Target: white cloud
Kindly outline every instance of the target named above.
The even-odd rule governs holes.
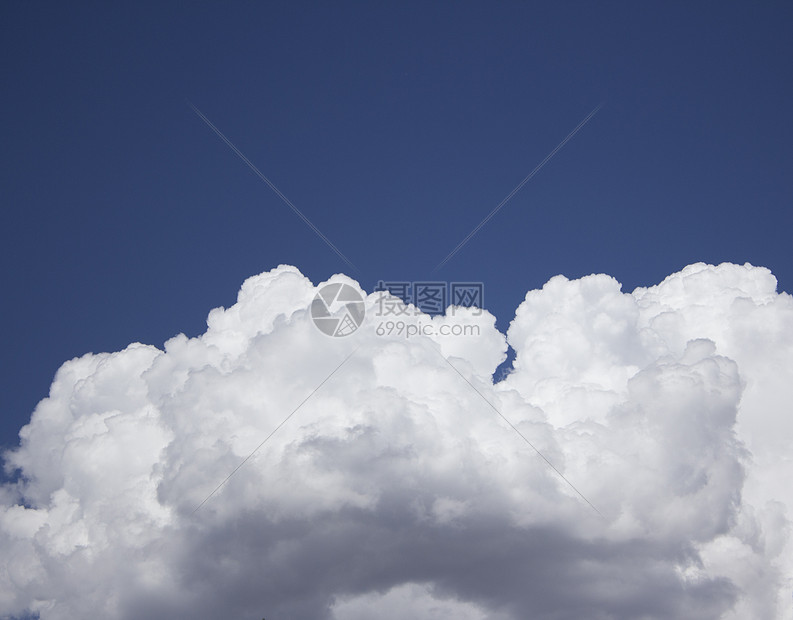
[[[408,583],[394,587],[385,593],[372,592],[338,601],[333,604],[333,616],[347,620],[370,620],[374,618],[381,620],[402,620],[409,618],[416,620],[509,620],[501,615],[495,615],[480,607],[472,604],[437,596],[431,587],[420,584]]]
[[[344,620],[399,617],[503,620],[525,618],[792,618],[789,597],[793,588],[790,538],[793,419],[788,412],[793,380],[793,299],[777,292],[769,270],[750,266],[696,264],[652,287],[624,294],[613,277],[595,275],[572,281],[559,276],[525,297],[505,338],[495,329],[492,315],[457,309],[454,316],[414,318],[436,328],[460,322],[478,326],[479,336],[379,336],[372,318],[348,338],[328,338],[313,326],[308,308],[317,289],[293,267],[283,266],[245,281],[235,306],[210,312],[207,332],[198,338],[174,337],[163,349],[136,344],[116,353],[85,356],[65,363],[21,434],[20,447],[6,455],[6,467],[20,471],[19,482],[0,490],[0,615],[39,611],[41,618],[278,618]],[[309,395],[291,419],[199,509],[195,508]],[[504,356],[508,340],[517,352],[514,372],[495,386],[490,376]],[[603,514],[599,516],[537,455],[534,446]],[[485,399],[501,412],[532,445],[501,420]],[[353,351],[353,355],[318,389],[323,380]],[[370,315],[378,302],[373,294],[366,299]]]

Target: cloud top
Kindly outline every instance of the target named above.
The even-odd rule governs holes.
[[[195,339],[177,335],[159,348],[135,343],[120,352],[87,355],[64,363],[21,434],[19,447],[5,454],[5,467],[20,477],[0,490],[0,614],[38,613],[41,618],[294,618],[300,620],[383,618],[514,620],[520,618],[791,618],[790,498],[792,419],[788,412],[793,375],[793,302],[767,269],[752,266],[695,264],[655,285],[626,293],[606,274],[571,280],[558,276],[525,296],[506,335],[497,332],[492,314],[459,308],[440,317],[414,315],[411,319],[436,328],[428,336],[380,335],[373,314],[379,300],[343,274],[329,281],[350,284],[364,295],[369,315],[355,335],[329,338],[313,325],[309,308],[318,288],[290,265],[245,280],[234,306],[210,311],[206,332]],[[491,380],[509,344],[516,350],[514,370],[501,382]],[[441,335],[440,325],[476,325],[474,335]],[[598,508],[596,513],[577,495],[571,484]],[[253,457],[217,488],[253,452]]]

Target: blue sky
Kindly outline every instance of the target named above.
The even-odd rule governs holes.
[[[87,352],[116,351],[134,340],[159,346],[176,333],[199,334],[211,307],[231,305],[243,279],[283,263],[294,264],[315,283],[348,268],[192,113],[190,100],[361,269],[352,275],[369,291],[379,279],[484,281],[485,303],[505,330],[524,294],[560,272],[571,278],[602,271],[619,279],[625,290],[652,284],[693,261],[751,263],[771,268],[784,291],[793,289],[790,238],[793,191],[793,78],[793,9],[789,3],[379,3],[238,3],[227,6],[139,3],[122,5],[6,2],[0,9],[2,108],[1,320],[6,332],[0,372],[0,445],[11,446],[63,361]],[[431,269],[600,102],[604,108],[436,275]]]

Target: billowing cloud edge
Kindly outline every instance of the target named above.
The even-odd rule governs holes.
[[[749,265],[698,263],[671,275],[658,285],[624,293],[616,280],[603,274],[572,280],[559,276],[527,294],[505,336],[488,312],[457,308],[433,318],[408,308],[408,320],[436,328],[418,336],[378,333],[380,294],[366,295],[357,282],[339,273],[326,283],[347,283],[364,296],[368,318],[352,336],[331,339],[311,321],[311,305],[318,289],[294,267],[282,266],[244,281],[235,305],[211,311],[204,335],[171,338],[162,349],[136,343],[117,353],[91,354],[64,363],[4,464],[20,478],[0,490],[0,614],[39,613],[41,618],[103,617],[282,617],[345,620],[367,617],[548,618],[598,617],[699,618],[790,617],[790,455],[793,422],[787,412],[793,368],[793,304],[768,269]],[[511,374],[494,385],[492,375],[510,344],[517,353]],[[438,335],[449,324],[478,326],[474,336]]]

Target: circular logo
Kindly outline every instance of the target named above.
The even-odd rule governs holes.
[[[311,310],[311,316],[318,329],[329,336],[340,337],[349,335],[356,331],[363,321],[365,314],[365,307],[363,299],[360,293],[350,285],[341,283],[331,283],[320,288],[312,301]]]

